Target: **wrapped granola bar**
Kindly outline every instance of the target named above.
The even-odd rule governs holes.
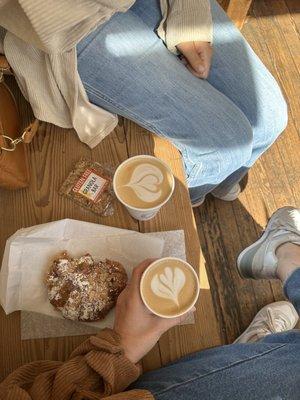
[[[114,199],[114,194],[112,186],[112,177],[113,175],[112,170],[96,162],[89,160],[82,159],[77,162],[74,168],[70,173],[60,189],[59,194],[66,196],[81,206],[99,215],[104,216],[112,215],[114,211],[112,203]]]

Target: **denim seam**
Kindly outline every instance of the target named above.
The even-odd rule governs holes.
[[[287,346],[287,344],[286,343],[259,354],[242,360],[237,361],[231,364],[221,368],[217,369],[216,369],[205,374],[188,380],[184,382],[173,385],[170,387],[159,392],[152,393],[154,396],[163,394],[173,389],[190,383],[196,380],[199,380],[213,374],[217,372],[223,371],[227,369],[249,361],[263,356],[268,354],[272,352]]]

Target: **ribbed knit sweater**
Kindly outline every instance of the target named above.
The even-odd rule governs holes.
[[[7,58],[14,71],[17,81],[22,92],[31,105],[36,118],[67,128],[74,127],[81,141],[92,147],[96,146],[104,137],[112,131],[117,124],[116,116],[90,103],[87,96],[77,70],[77,63],[76,44],[93,30],[111,18],[115,12],[125,12],[134,4],[134,0],[0,0],[0,26],[4,27],[7,32],[4,39],[4,51]],[[212,24],[209,0],[161,0],[162,20],[157,33],[165,42],[170,51],[176,52],[176,45],[183,42],[198,40],[212,42]]]
[[[127,387],[139,377],[141,369],[126,358],[120,344],[120,338],[113,330],[104,329],[96,336],[92,336],[73,351],[68,360],[64,362],[52,361],[38,361],[27,364],[19,368],[9,375],[0,385],[0,400],[96,400],[105,398],[107,400],[132,400],[136,399],[145,400],[153,400],[152,394],[146,390],[132,390],[126,391]]]

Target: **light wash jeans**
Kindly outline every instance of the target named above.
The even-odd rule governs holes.
[[[300,330],[292,330],[284,333],[267,335],[261,342],[249,344],[234,344],[210,349],[193,354],[163,368],[145,374],[129,388],[149,389],[154,396],[156,400],[278,400],[300,400]],[[284,289],[286,295],[300,314],[300,269],[298,269],[290,277],[285,284]]]
[[[169,52],[154,32],[161,19],[159,0],[137,0],[131,9],[125,13],[117,13],[110,20],[83,39],[78,46],[78,70],[90,100],[105,109],[130,119],[149,130],[167,138],[181,151],[185,166],[188,184],[192,201],[196,202],[212,191],[219,195],[225,194],[247,173],[248,169],[275,140],[287,125],[287,106],[277,83],[220,7],[215,0],[211,0],[211,4],[214,27],[214,54],[210,74],[207,81],[196,78],[186,69],[175,55]]]

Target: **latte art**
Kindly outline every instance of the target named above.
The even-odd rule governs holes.
[[[161,205],[170,197],[174,188],[174,178],[171,172],[165,164],[160,160],[154,157],[148,156],[138,156],[130,159],[121,164],[115,174],[114,181],[114,189],[120,201],[127,206],[144,210],[148,210]]]
[[[173,301],[179,308],[179,295],[184,286],[186,281],[186,277],[184,273],[181,269],[177,267],[175,268],[165,267],[163,274],[155,274],[151,281],[151,288],[154,294],[159,297],[167,299]]]
[[[164,178],[163,174],[159,168],[152,164],[148,163],[143,163],[145,164],[140,164],[135,167],[128,183],[123,185],[132,189],[135,193],[138,198],[147,203],[150,203],[156,201],[160,198],[162,194],[162,190],[161,186]]]
[[[169,318],[182,315],[189,310],[196,302],[199,292],[199,284],[197,275],[192,267],[186,262],[180,259],[172,257],[166,257],[153,262],[143,274],[140,285],[140,291],[143,302],[150,311],[159,316]]]

